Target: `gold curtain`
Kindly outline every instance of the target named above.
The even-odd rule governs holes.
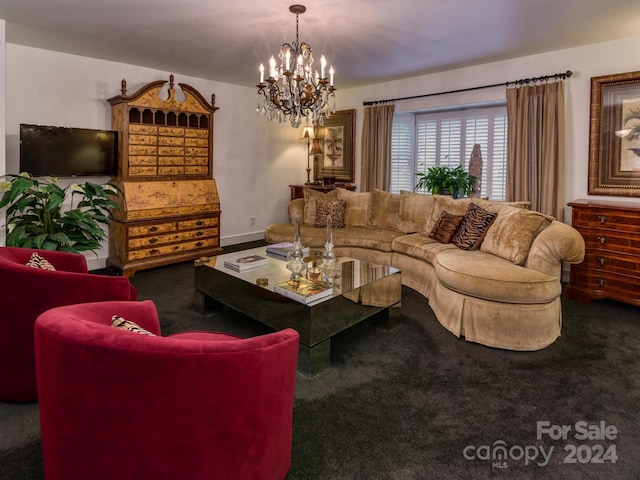
[[[506,92],[508,121],[507,201],[531,201],[531,209],[556,217],[560,221],[564,221],[565,163],[565,131],[564,82],[558,82],[515,88],[508,88]]]
[[[361,174],[360,191],[365,192],[375,188],[388,191],[391,179],[391,137],[394,108],[394,104],[375,106],[364,108],[361,154]]]

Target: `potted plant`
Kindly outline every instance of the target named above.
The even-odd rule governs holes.
[[[26,172],[19,175],[4,175],[8,180],[0,182],[0,193],[4,193],[0,201],[0,208],[7,207],[6,214],[7,233],[6,244],[10,246],[74,252],[91,251],[95,253],[106,234],[100,224],[107,225],[111,216],[111,209],[117,209],[119,205],[111,198],[120,194],[119,189],[110,183],[99,185],[87,182],[82,185],[75,183],[63,188],[58,184],[57,179],[50,177],[36,178]],[[65,204],[68,199],[71,205]]]
[[[414,190],[426,190],[432,194],[451,194],[455,199],[459,196],[468,196],[473,190],[476,177],[470,174],[460,166],[454,168],[446,166],[428,167],[427,173],[418,172],[416,174],[419,178]]]

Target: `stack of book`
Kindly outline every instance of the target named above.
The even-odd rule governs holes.
[[[292,251],[294,246],[293,242],[281,242],[283,243],[272,244],[267,246],[266,249],[267,255],[284,260],[287,260],[288,253]],[[302,252],[305,257],[309,256],[309,247],[301,247]]]
[[[244,272],[244,271],[265,266],[269,264],[269,259],[259,255],[253,255],[249,256],[241,257],[235,259],[225,260],[223,265],[227,268],[234,270],[238,272]]]
[[[281,283],[274,286],[274,291],[281,295],[304,304],[308,304],[329,296],[333,295],[333,287],[324,283],[318,282],[313,282],[305,278],[301,278],[298,280],[290,280]]]

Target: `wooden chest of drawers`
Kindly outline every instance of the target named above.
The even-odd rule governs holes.
[[[607,298],[640,306],[640,204],[628,202],[577,200],[568,204],[572,209],[572,224],[584,237],[586,249],[585,259],[581,264],[571,266],[570,282],[565,289],[565,296],[585,302],[597,299]]]
[[[107,264],[121,271],[126,276],[130,276],[139,270],[221,253],[219,225],[220,211],[216,185],[214,180],[194,180],[190,181],[127,182],[117,183],[123,192],[123,208],[114,212],[114,217],[110,224],[110,254]]]

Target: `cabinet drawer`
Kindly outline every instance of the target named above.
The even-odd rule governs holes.
[[[206,157],[197,157],[187,156],[185,157],[184,157],[186,166],[187,165],[207,165],[208,163],[208,158]]]
[[[184,168],[181,166],[160,166],[162,167],[158,167],[158,175],[162,175],[166,176],[171,175],[180,175],[184,174]]]
[[[184,153],[185,155],[194,156],[203,156],[207,157],[208,155],[208,149],[206,148],[194,147],[185,147],[184,149]]]
[[[157,157],[155,156],[132,155],[130,154],[129,160],[129,164],[133,166],[150,165],[157,165]]]
[[[640,236],[635,235],[631,236],[624,232],[618,231],[597,229],[591,230],[586,230],[578,228],[584,238],[587,250],[593,249],[598,250],[605,249],[620,252],[635,254],[640,254]]]
[[[640,277],[628,275],[624,275],[598,270],[592,270],[584,268],[580,265],[574,265],[571,270],[572,282],[581,287],[592,290],[599,290],[609,294],[614,293],[618,296],[631,296],[634,298],[639,298],[637,287],[640,281]]]
[[[149,224],[137,226],[131,226],[127,228],[128,236],[132,237],[157,234],[168,232],[172,232],[177,230],[176,222],[165,222],[167,223]]]
[[[621,231],[634,232],[640,232],[640,217],[637,212],[612,210],[604,208],[593,208],[588,210],[576,209],[572,219],[573,226],[577,228],[582,227],[592,229],[613,229]]]
[[[162,136],[158,137],[158,144],[161,145],[179,145],[181,146],[185,144],[185,139],[182,137],[175,137]]]
[[[208,167],[204,166],[186,166],[184,169],[184,173],[190,175],[204,175],[208,173]]]
[[[202,248],[219,246],[217,238],[206,238],[206,239],[191,241],[170,245],[154,247],[146,249],[131,251],[128,254],[128,260],[136,260],[156,257],[164,255],[168,255],[186,251],[195,250]]]
[[[129,138],[129,144],[146,145],[157,145],[157,136],[144,135],[132,134]]]
[[[208,147],[208,139],[204,138],[185,138],[185,145],[188,146],[204,147]]]
[[[184,154],[184,147],[176,146],[160,146],[158,149],[158,154],[161,155],[165,155],[169,156],[176,155],[183,156]]]
[[[198,129],[189,128],[185,129],[184,134],[187,137],[209,138],[208,137],[208,130],[206,129]]]
[[[142,237],[129,240],[128,244],[130,249],[149,248],[155,246],[200,239],[218,236],[218,228],[207,228],[203,229],[184,231],[176,233],[170,233],[162,235],[158,235]]]
[[[632,275],[636,272],[640,273],[640,256],[624,254],[606,250],[587,250],[585,259],[580,265],[583,267],[607,273],[616,273]]]
[[[164,127],[159,127],[158,131],[159,135],[174,136],[184,136],[185,132],[185,129],[181,127],[166,127],[162,126]]]
[[[157,147],[154,145],[129,145],[129,155],[157,155]]]
[[[149,125],[129,124],[129,132],[132,134],[155,135],[157,135],[158,131],[158,126]]]
[[[191,220],[181,221],[178,222],[178,230],[185,230],[189,229],[205,227],[214,226],[218,225],[218,217],[209,217],[207,218],[195,219]]]
[[[129,166],[129,176],[153,176],[157,175],[157,171],[156,167],[146,166]]]
[[[161,165],[180,165],[184,164],[184,157],[180,156],[162,156],[158,157],[158,164]]]

